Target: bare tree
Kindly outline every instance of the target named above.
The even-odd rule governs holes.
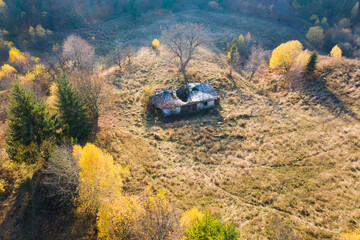
[[[125,65],[129,66],[127,67],[131,66],[133,57],[135,54],[135,48],[132,46],[130,45],[124,48],[120,46],[117,46],[115,49],[113,56],[113,63],[119,67],[119,71],[122,72],[124,69]]]
[[[105,98],[104,91],[105,79],[95,75],[91,75],[86,72],[78,72],[70,76],[71,79],[85,103],[85,105],[89,111],[90,117],[92,119],[95,132],[98,128],[98,119],[100,115],[101,109],[102,104]]]
[[[198,25],[191,23],[187,23],[180,25],[175,25],[169,30],[164,31],[163,36],[165,45],[167,46],[172,54],[172,58],[173,62],[179,69],[179,73],[183,74],[187,84],[186,73],[186,68],[189,62],[195,57],[200,46],[205,43],[205,37],[204,30],[203,26]]]
[[[64,202],[68,201],[73,202],[77,194],[79,183],[79,168],[77,164],[72,155],[72,149],[70,145],[63,144],[62,146],[56,147],[49,159],[46,167],[43,171],[48,175],[45,179],[45,184],[51,188],[50,194],[54,196],[58,196],[60,200]]]
[[[130,66],[132,62],[132,60],[135,54],[135,48],[131,45],[130,45],[126,47],[125,48],[123,52],[123,58],[128,60],[128,66]]]
[[[114,64],[118,66],[120,72],[122,72],[124,56],[124,52],[122,47],[121,46],[117,46],[114,51],[112,59],[114,63]]]
[[[90,45],[87,41],[76,35],[71,35],[66,38],[66,39],[63,44],[62,49],[62,55],[72,66],[72,68],[82,70],[91,71],[93,67],[95,59],[95,52],[93,46]]]
[[[177,222],[178,222],[178,215],[164,196],[157,196],[151,197],[145,201],[144,208],[144,213],[140,222],[142,230],[140,231],[143,235],[141,239],[156,240],[166,240],[175,239],[174,235]]]
[[[250,74],[250,76],[249,80],[251,81],[254,75],[259,68],[264,62],[269,55],[269,52],[265,51],[261,45],[253,45],[251,49],[251,53],[247,62],[245,66],[245,71]]]

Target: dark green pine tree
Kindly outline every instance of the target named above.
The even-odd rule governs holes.
[[[43,155],[46,149],[43,148],[43,144],[56,136],[56,122],[55,118],[51,117],[44,102],[38,103],[38,102],[32,91],[27,90],[26,88],[17,83],[13,86],[10,98],[9,119],[8,121],[9,129],[7,133],[8,137],[6,144],[6,149],[11,159],[18,162],[34,163]]]
[[[313,51],[310,57],[309,61],[307,65],[307,71],[309,72],[313,72],[315,71],[317,67],[318,53],[317,51]]]
[[[69,83],[67,76],[64,74],[57,79],[57,85],[58,89],[57,96],[58,98],[57,107],[59,111],[59,119],[62,126],[62,135],[66,138],[76,140],[81,142],[86,139],[89,135],[91,131],[91,127],[90,120],[88,116],[88,112],[79,96],[77,90],[73,88],[72,84]]]

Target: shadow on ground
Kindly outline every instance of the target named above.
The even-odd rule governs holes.
[[[0,239],[4,240],[21,239],[37,240],[74,239],[79,239],[84,237],[87,239],[97,239],[94,236],[94,222],[88,219],[80,219],[75,216],[73,203],[60,203],[54,197],[50,198],[48,193],[49,189],[42,183],[44,176],[40,170],[33,174],[32,179],[28,178],[17,190],[14,194],[14,198],[9,204],[11,205],[9,210],[3,221],[0,225]]]

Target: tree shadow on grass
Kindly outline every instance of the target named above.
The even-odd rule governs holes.
[[[25,180],[16,191],[13,198],[10,202],[11,207],[0,225],[0,239],[8,240],[13,239],[32,239],[36,240],[49,239],[79,239],[83,237],[87,239],[97,239],[90,230],[94,228],[94,221],[91,219],[80,219],[75,215],[73,202],[61,203],[54,197],[49,197],[48,193],[49,189],[42,182],[44,175],[39,169],[32,177]]]
[[[312,82],[307,84],[302,87],[302,93],[308,97],[307,103],[311,104],[310,102],[320,105],[324,107],[337,118],[340,117],[348,116],[354,119],[359,121],[360,119],[354,112],[344,105],[342,101],[338,97],[338,96],[329,89],[326,84],[326,80],[322,79],[317,79]]]

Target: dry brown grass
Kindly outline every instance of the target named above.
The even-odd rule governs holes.
[[[253,36],[260,41],[266,39],[268,45],[275,44],[271,39],[295,39],[294,31],[282,26],[279,33],[282,37],[273,34],[277,24],[251,18],[231,16],[227,18],[218,13],[208,13],[208,17],[190,12],[169,16],[163,19],[153,19],[152,23],[127,32],[118,25],[119,19],[112,20],[93,29],[89,36],[96,35],[101,26],[113,36],[126,43],[133,44],[135,39],[139,40],[133,63],[120,77],[113,68],[100,73],[112,83],[107,90],[108,101],[99,120],[100,130],[95,143],[110,152],[120,163],[129,167],[131,173],[125,182],[125,191],[134,194],[140,194],[149,186],[155,190],[164,190],[174,204],[185,211],[195,206],[219,215],[225,220],[232,220],[238,224],[242,239],[324,239],[335,238],[342,232],[360,228],[360,150],[359,139],[360,133],[359,114],[359,61],[338,61],[324,57],[320,57],[320,69],[315,78],[303,85],[303,91],[283,90],[281,82],[286,80],[285,73],[269,71],[265,66],[252,82],[248,82],[235,73],[233,79],[228,79],[225,57],[218,53],[214,47],[202,48],[200,57],[191,63],[188,70],[190,81],[210,81],[221,97],[221,106],[214,110],[173,120],[165,120],[145,112],[140,100],[146,86],[154,88],[177,87],[184,83],[166,59],[167,53],[165,47],[160,47],[160,55],[151,50],[151,40],[160,34],[160,26],[168,26],[182,18],[188,21],[196,21],[200,19],[211,19],[209,26],[214,23],[211,36],[216,42],[255,29]],[[102,31],[93,43],[99,46],[100,52],[114,45]],[[229,24],[229,20],[234,20],[235,24]]]
[[[173,68],[163,59],[167,49],[162,49],[158,57],[150,47],[139,49],[134,59],[134,70],[119,79],[120,87],[111,92],[112,103],[101,118],[102,130],[97,140],[98,144],[114,154],[120,162],[129,166],[132,174],[127,181],[126,190],[133,193],[139,193],[149,185],[156,190],[164,189],[173,202],[182,209],[198,207],[220,214],[225,219],[237,222],[244,239],[258,239],[273,238],[285,232],[294,239],[315,239],[334,238],[342,232],[360,227],[359,219],[360,179],[359,147],[360,125],[356,117],[359,110],[356,99],[360,91],[354,87],[360,63],[356,61],[344,61],[333,65],[333,60],[322,58],[317,76],[326,83],[305,84],[303,93],[282,90],[274,91],[271,83],[263,84],[269,74],[257,74],[255,83],[249,83],[236,74],[234,79],[227,79],[224,59],[206,49],[202,49],[202,57],[191,64],[189,71],[192,81],[211,81],[221,97],[221,107],[216,110],[170,121],[147,114],[141,106],[140,98],[145,86],[176,87],[182,84]],[[271,73],[274,80],[284,78],[283,73]],[[339,108],[348,108],[356,114],[351,116],[344,110],[342,114]],[[317,100],[318,90],[327,93]],[[334,97],[340,99],[341,105],[336,101]],[[274,215],[278,224],[273,224]]]

